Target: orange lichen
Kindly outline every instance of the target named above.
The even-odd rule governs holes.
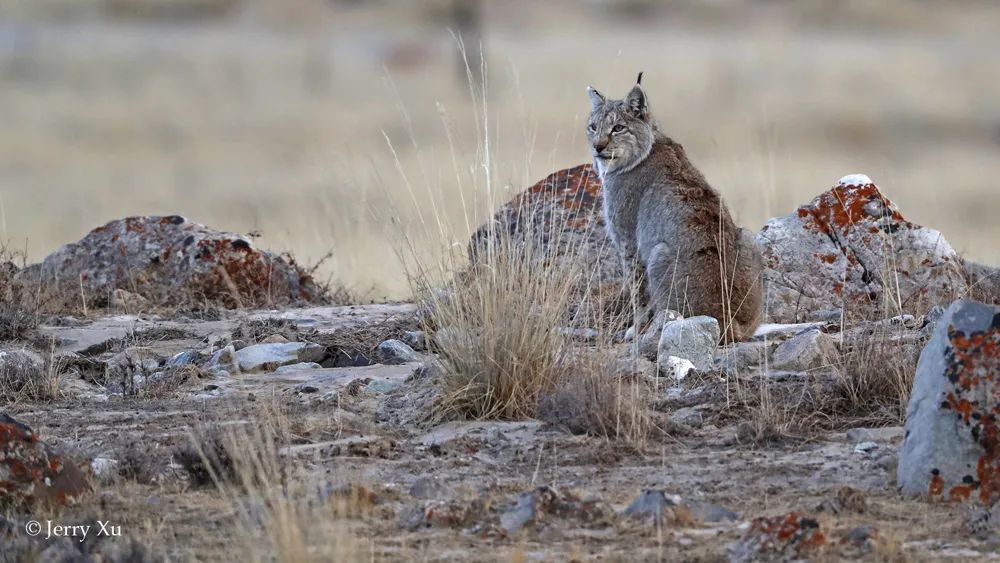
[[[826,544],[825,534],[821,530],[817,521],[805,515],[795,512],[791,512],[786,514],[773,517],[760,517],[753,520],[750,528],[744,538],[744,542],[755,543],[759,552],[782,551],[789,548],[798,556],[817,550]]]
[[[989,330],[966,333],[949,326],[945,374],[952,386],[942,404],[942,408],[954,411],[961,421],[968,427],[975,442],[982,448],[983,452],[977,463],[975,476],[965,476],[961,482],[948,489],[947,497],[951,500],[969,500],[977,490],[978,501],[988,504],[1000,500],[1000,430],[997,420],[1000,409],[1000,325],[995,321]],[[930,490],[931,496],[939,496],[945,492],[942,477],[936,472],[931,480]]]

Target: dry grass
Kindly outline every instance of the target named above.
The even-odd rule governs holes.
[[[370,543],[357,536],[352,523],[370,515],[375,497],[367,488],[356,486],[337,487],[318,478],[304,462],[292,458],[283,448],[288,445],[289,420],[274,404],[257,409],[254,424],[232,424],[208,433],[192,434],[191,450],[197,452],[200,462],[192,461],[193,478],[213,483],[234,511],[234,536],[230,543],[238,560],[258,562],[360,561],[370,558]]]
[[[836,368],[837,377],[836,394],[832,407],[844,416],[860,419],[869,424],[902,425],[905,421],[906,411],[922,345],[904,343],[897,339],[905,332],[898,328],[884,326],[844,347],[841,362]]]
[[[619,375],[622,359],[618,358],[605,345],[599,344],[594,348],[575,351],[574,357],[568,360],[567,375],[551,393],[543,397],[539,413],[541,419],[575,434],[586,434],[619,441],[640,450],[646,445],[655,427],[651,417],[649,401],[650,395],[649,382],[634,378],[630,375]]]
[[[567,350],[566,338],[559,332],[567,323],[566,315],[576,273],[572,271],[553,271],[540,261],[532,259],[530,247],[524,255],[506,247],[498,250],[476,267],[463,283],[457,283],[447,293],[431,292],[427,299],[431,322],[438,328],[435,339],[444,368],[442,408],[447,415],[472,418],[522,419],[535,417],[542,396],[567,377],[566,366],[560,361]]]

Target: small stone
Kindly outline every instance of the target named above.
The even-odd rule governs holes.
[[[870,442],[862,442],[857,444],[854,448],[853,453],[868,456],[879,447],[877,443],[868,441]]]
[[[646,520],[651,526],[661,522],[666,518],[673,517],[673,509],[681,505],[681,499],[673,495],[667,495],[661,490],[646,490],[625,509],[624,514],[630,518]]]
[[[320,364],[313,362],[302,362],[293,364],[285,366],[281,366],[274,371],[275,375],[284,375],[322,368]]]
[[[317,393],[319,390],[319,388],[313,385],[304,383],[298,385],[294,387],[294,392],[300,394],[308,394]]]
[[[736,522],[739,518],[738,514],[723,506],[710,503],[695,501],[684,505],[688,507],[691,514],[695,519],[707,524],[714,524],[726,522]]]
[[[672,356],[688,360],[700,371],[706,372],[712,369],[714,356],[720,337],[720,330],[718,321],[712,317],[704,316],[698,316],[669,322],[664,324],[657,349],[657,357],[668,358]]]
[[[107,458],[94,458],[90,463],[91,470],[95,477],[102,483],[106,485],[112,483],[114,479],[118,474],[119,461]]]
[[[428,500],[445,496],[449,488],[443,484],[439,479],[432,477],[422,477],[413,482],[409,490],[409,494],[415,498]]]
[[[200,352],[195,350],[191,350],[176,354],[167,360],[166,367],[174,367],[183,365],[198,364],[202,363],[205,359],[205,356]]]
[[[377,394],[387,394],[391,393],[403,385],[403,381],[398,379],[374,378],[367,384],[366,388],[371,391]]]
[[[874,436],[871,430],[867,428],[860,427],[848,430],[846,437],[848,441],[854,443],[869,442],[874,440]]]
[[[658,373],[663,376],[670,378],[676,381],[682,381],[692,372],[696,370],[695,365],[690,361],[686,359],[673,356],[668,356],[663,359],[662,355],[659,359]]]
[[[298,342],[289,343],[259,344],[248,346],[236,352],[236,359],[239,365],[239,371],[244,373],[267,372],[273,371],[279,367],[304,362],[319,362],[325,355],[325,349],[321,346],[314,344]]]
[[[835,343],[830,336],[816,329],[809,329],[780,344],[773,354],[770,367],[776,370],[802,372],[837,364],[839,354]]]
[[[290,341],[283,336],[279,334],[273,334],[264,339],[259,343],[264,344],[282,344],[287,343]]]
[[[398,365],[421,360],[420,356],[409,346],[405,343],[399,340],[386,340],[379,344],[376,350],[376,357],[379,362],[386,365]]]
[[[419,331],[406,331],[403,335],[402,341],[416,351],[426,351],[428,348],[428,338],[426,332],[417,330]]]
[[[240,374],[240,367],[237,359],[235,347],[230,344],[214,353],[204,367],[205,371],[218,375],[225,371],[225,376],[232,374]]]

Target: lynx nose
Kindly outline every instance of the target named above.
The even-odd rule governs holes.
[[[608,145],[610,140],[606,138],[597,140],[593,143],[593,147],[597,153],[602,153]]]

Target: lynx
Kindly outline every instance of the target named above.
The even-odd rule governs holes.
[[[603,210],[609,234],[621,261],[626,282],[631,285],[633,302],[638,310],[633,327],[636,337],[654,316],[672,309],[684,315],[708,315],[717,319],[727,339],[738,341],[750,338],[762,320],[761,255],[750,232],[736,227],[725,203],[688,158],[682,146],[663,134],[651,113],[646,94],[641,87],[641,72],[639,80],[623,100],[610,100],[594,89],[587,87],[592,108],[587,127],[587,135],[596,168],[602,180],[604,191]]]

